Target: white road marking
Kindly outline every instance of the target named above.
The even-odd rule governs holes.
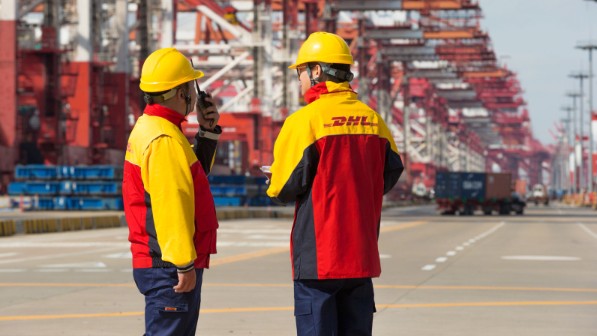
[[[0,260],[0,264],[29,262],[27,261],[39,260],[56,259],[64,257],[72,257],[73,253],[71,251],[70,253],[52,254],[47,254],[40,256],[18,258],[7,260]],[[110,248],[98,249],[87,250],[82,252],[76,252],[77,256],[88,254],[93,254],[95,255],[115,250],[111,246]]]
[[[252,234],[287,234],[288,238],[290,234],[290,228],[286,229],[239,229],[223,228],[219,228],[218,230],[218,234],[223,233],[229,233]]]
[[[465,247],[473,244],[477,241],[482,239],[490,235],[496,231],[504,225],[506,224],[503,221],[489,230],[480,234],[477,237],[470,239],[458,246],[453,250],[448,251],[445,255],[437,258],[435,260],[436,263],[443,263],[447,261],[449,256],[450,257],[457,255],[457,251],[463,251]],[[436,264],[429,264],[422,267],[422,270],[426,271],[430,271],[436,268]]]
[[[45,265],[41,267],[43,268],[106,268],[106,264],[102,262],[82,262],[84,263],[79,263],[59,264],[55,264]]]
[[[241,241],[237,242],[224,241],[220,242],[217,242],[217,246],[220,247],[285,247],[289,246],[289,242],[243,242]]]
[[[577,261],[582,259],[578,257],[560,256],[552,256],[530,255],[519,255],[517,256],[502,256],[501,259],[506,260],[511,260],[534,261]]]
[[[433,264],[429,264],[422,267],[423,272],[424,271],[430,271],[434,269],[437,266]]]
[[[245,238],[249,239],[262,240],[270,239],[273,240],[281,240],[288,241],[290,240],[290,236],[289,235],[285,235],[281,236],[280,235],[276,236],[272,235],[249,235]]]
[[[124,252],[120,253],[116,253],[104,255],[104,257],[112,259],[132,259],[132,255],[131,252]]]
[[[597,239],[597,233],[596,233],[591,230],[585,225],[581,223],[578,223],[579,226],[586,232],[594,238]]]
[[[0,253],[0,258],[10,257],[18,254],[16,252],[12,252],[10,253]]]
[[[99,269],[89,268],[86,268],[82,269],[76,269],[73,271],[78,272],[88,272],[92,273],[103,272],[103,273],[107,272],[111,272],[111,270],[109,269]]]
[[[69,271],[67,269],[59,268],[49,268],[45,269],[44,268],[40,269],[37,269],[34,271],[48,273],[53,272],[57,273],[58,272],[65,272]]]
[[[391,257],[391,255],[384,254],[380,254],[380,259],[390,259]]]
[[[16,241],[10,242],[0,242],[0,248],[78,248],[101,247],[116,247],[129,248],[131,243],[127,242],[42,242],[24,241],[20,242]]]

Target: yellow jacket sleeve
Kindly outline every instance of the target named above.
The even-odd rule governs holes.
[[[310,118],[311,114],[299,111],[286,120],[274,144],[274,160],[271,166],[270,170],[272,174],[269,186],[267,191],[267,195],[278,203],[287,203],[295,201],[300,196],[307,191],[312,182],[318,162],[318,154],[314,146],[315,136],[311,126],[311,122]]]
[[[170,262],[179,267],[189,266],[197,257],[193,241],[195,230],[194,219],[195,205],[194,185],[190,166],[191,162],[180,142],[169,136],[163,135],[153,140],[144,155],[142,171],[142,177],[145,188],[151,200],[154,225],[158,242],[162,255],[162,260]]]

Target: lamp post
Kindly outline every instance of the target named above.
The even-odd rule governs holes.
[[[586,178],[585,170],[584,149],[584,97],[584,80],[590,77],[588,74],[581,72],[574,73],[570,73],[569,77],[580,80],[579,105],[578,111],[579,113],[579,137],[580,157],[579,178],[579,182],[580,188],[585,188],[587,179]]]
[[[562,118],[561,121],[565,126],[564,133],[559,140],[560,144],[559,149],[559,158],[557,159],[558,165],[558,169],[556,174],[559,185],[559,190],[567,190],[568,194],[571,194],[572,189],[572,185],[570,180],[569,157],[570,159],[569,150],[569,125],[571,121],[569,118],[569,112],[568,114],[568,118]]]
[[[571,115],[574,110],[571,106],[565,106],[560,109],[567,112],[567,117],[566,130],[568,142],[568,149],[571,143],[574,147],[574,136],[571,125],[575,125]],[[575,151],[573,147],[572,154],[572,159],[573,163],[571,167],[572,173],[572,180],[569,184],[569,196],[575,191],[576,187],[576,164]],[[569,164],[570,156],[567,159]]]
[[[580,177],[578,173],[578,169],[579,161],[582,166],[582,157],[578,158],[579,154],[577,150],[577,133],[578,135],[577,128],[577,99],[581,95],[577,92],[570,92],[566,95],[572,98],[573,102],[572,107],[573,116],[572,119],[573,131],[574,165],[574,169],[575,181],[574,188],[575,192],[579,192],[580,182]],[[582,156],[582,153],[580,153],[580,156]]]
[[[589,162],[588,167],[589,175],[588,192],[593,192],[594,188],[593,167],[593,136],[592,125],[593,103],[593,69],[592,58],[593,50],[597,50],[597,44],[593,43],[583,43],[585,44],[580,44],[576,47],[582,50],[588,51],[589,55],[589,115],[589,154]],[[592,1],[597,2],[597,0]]]

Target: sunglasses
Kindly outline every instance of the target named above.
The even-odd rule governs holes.
[[[301,74],[307,67],[307,65],[302,65],[304,66],[300,66],[296,68],[297,74],[297,75],[299,78]]]

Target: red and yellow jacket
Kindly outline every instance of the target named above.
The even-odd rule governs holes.
[[[213,200],[206,175],[211,167],[215,153],[218,138],[210,139],[197,138],[196,154],[179,127],[184,117],[175,111],[159,105],[153,104],[146,107],[144,113],[138,120],[130,135],[124,163],[123,194],[125,214],[128,224],[134,268],[168,267],[189,268],[193,263],[196,268],[208,268],[210,255],[216,253],[216,232],[218,224]]]
[[[347,82],[342,83],[324,82],[313,86],[305,95],[307,105],[286,119],[274,146],[274,161],[271,167],[272,178],[266,194],[281,203],[296,202],[295,216],[291,236],[291,255],[294,279],[331,279],[377,277],[381,272],[378,244],[378,238],[383,196],[395,185],[403,170],[403,165],[390,132],[380,115],[359,100]]]

